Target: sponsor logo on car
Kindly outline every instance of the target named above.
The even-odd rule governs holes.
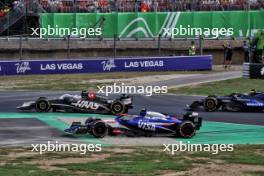
[[[16,70],[17,74],[22,73],[24,74],[26,71],[31,70],[29,63],[30,62],[23,62],[19,63],[16,63],[15,66],[17,67]]]
[[[94,102],[87,101],[81,100],[79,100],[75,103],[71,103],[72,105],[77,107],[82,108],[96,110],[99,108],[99,104]]]
[[[258,102],[254,103],[247,103],[247,106],[252,106],[263,107],[264,105],[264,103],[261,103]]]
[[[141,120],[139,120],[138,123],[138,128],[140,128],[144,130],[153,131],[157,130],[156,129],[156,126],[153,124],[147,123]]]

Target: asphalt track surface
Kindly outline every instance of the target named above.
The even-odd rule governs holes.
[[[193,101],[201,99],[203,97],[195,96],[173,95],[155,95],[151,96],[139,95],[134,95],[134,108],[128,111],[132,114],[138,114],[141,108],[147,108],[147,110],[161,112],[175,115],[182,114],[186,112],[186,105],[192,103]],[[53,91],[2,91],[0,94],[0,113],[11,112],[17,112],[16,107],[26,101],[36,100],[38,97],[42,96],[50,98],[57,98],[65,93],[74,94],[78,94],[81,92],[73,92],[61,91],[57,92]],[[264,113],[251,113],[243,112],[239,113],[219,112],[199,112],[200,116],[202,116],[205,120],[210,121],[223,122],[243,124],[260,125],[264,126]]]
[[[208,74],[202,74],[190,75],[187,77],[182,78],[184,79],[175,78],[163,81],[160,81],[144,84],[146,86],[162,86],[175,87],[179,87],[197,84],[210,82],[226,80],[231,79],[239,78],[243,75],[241,75],[241,71],[229,71],[225,72],[216,73]]]
[[[74,138],[70,138],[66,137],[63,133],[56,129],[46,124],[35,118],[29,118],[21,119],[17,118],[13,119],[7,118],[5,119],[1,119],[0,122],[0,146],[8,146],[12,145],[13,146],[18,146],[16,145],[22,146],[32,144],[46,143],[48,141],[54,142],[57,141],[63,142],[65,141],[73,143],[78,143],[78,140]]]
[[[9,145],[19,145],[46,142],[48,140],[66,142],[75,142],[79,140],[72,137],[68,137],[63,134],[63,132],[42,122],[41,120],[33,118],[19,119],[2,118],[0,120],[0,146]],[[193,100],[198,100],[203,97],[192,96],[172,95],[157,95],[149,97],[142,95],[136,95],[134,98],[134,108],[129,111],[130,114],[138,114],[141,108],[145,107],[149,110],[167,113],[176,115],[185,113],[186,104],[190,104]],[[62,91],[58,92],[50,91],[2,91],[0,94],[0,114],[5,114],[18,112],[15,107],[26,101],[35,100],[39,97],[43,96],[51,98],[58,97],[64,93],[78,94],[81,92],[68,92]],[[206,121],[217,122],[222,122],[236,124],[255,125],[264,126],[264,113],[238,113],[216,112],[209,113],[207,112],[199,112],[200,116]],[[32,112],[30,116],[35,116]],[[74,114],[70,115],[74,117]],[[263,129],[259,129],[263,132]],[[170,140],[166,141],[170,143]]]

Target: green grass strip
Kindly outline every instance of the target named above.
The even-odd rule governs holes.
[[[264,144],[264,126],[253,125],[237,124],[230,123],[216,122],[212,122],[204,121],[202,127],[192,139],[181,139],[181,141],[186,142],[190,141],[190,143],[203,144]]]

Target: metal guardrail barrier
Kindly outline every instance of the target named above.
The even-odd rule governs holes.
[[[70,58],[71,50],[71,41],[92,41],[90,42],[97,41],[106,41],[113,42],[113,57],[117,56],[118,49],[117,45],[119,41],[139,41],[137,42],[144,41],[157,41],[157,51],[159,56],[161,56],[162,46],[162,42],[160,41],[195,41],[198,45],[197,49],[197,53],[199,53],[199,55],[203,55],[203,49],[204,51],[203,42],[207,40],[213,40],[209,38],[198,37],[194,38],[160,38],[162,37],[154,38],[117,38],[119,37],[111,38],[84,38],[86,39],[74,37],[73,38],[69,36],[64,38],[39,38],[29,37],[28,35],[24,35],[22,36],[15,36],[9,37],[11,36],[5,37],[0,37],[0,42],[3,41],[17,41],[19,44],[19,50],[20,60],[24,59],[23,58],[23,41],[47,41],[51,42],[56,41],[62,41],[66,42],[67,50],[67,58]],[[229,40],[247,40],[250,38],[243,38],[241,37],[237,38],[228,37],[224,38],[214,39],[215,40],[224,40],[222,41]]]
[[[94,38],[86,38],[70,37],[70,40],[85,41],[115,41],[113,40],[122,41],[152,41],[159,40],[164,41],[183,40],[200,40],[198,39],[207,40],[247,40],[251,38],[247,37],[233,37],[217,38],[213,39],[215,38],[198,37],[186,38],[163,38],[159,37],[153,38],[117,38],[117,36],[115,40],[115,38],[106,38],[102,37]],[[22,39],[25,40],[41,40],[45,41],[60,40],[65,40],[68,38],[66,37],[55,38],[57,37],[50,38],[45,38],[31,37],[27,35],[22,35]],[[15,35],[12,36],[4,36],[0,37],[0,40],[17,40],[21,38],[20,36]]]

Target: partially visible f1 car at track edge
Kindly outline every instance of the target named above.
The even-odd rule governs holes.
[[[112,136],[116,136],[121,135],[133,137],[146,136],[144,137],[159,136],[167,136],[178,137],[189,138],[193,137],[200,128],[202,124],[202,118],[198,117],[198,113],[190,112],[186,113],[183,117],[176,117],[155,112],[145,111],[147,112],[141,112],[140,115],[128,115],[126,114],[117,116],[114,120],[107,120],[95,118],[88,118],[83,125],[81,122],[73,122],[70,127],[64,130],[66,133],[75,134],[87,134],[92,135],[97,138],[102,138],[108,135]]]
[[[53,99],[49,99],[45,97],[41,97],[34,101],[30,101],[24,103],[16,108],[23,111],[30,110],[35,110],[38,112],[48,112],[52,109],[53,112],[60,111],[70,112],[85,113],[111,114],[120,114],[127,113],[129,108],[132,108],[132,104],[133,98],[127,95],[123,95],[116,99],[110,99],[107,97],[101,96],[92,92],[82,91],[81,95],[75,95],[65,94],[58,98]]]
[[[195,101],[189,106],[189,110],[199,110],[197,109],[202,108],[206,111],[211,112],[218,110],[233,112],[245,112],[243,111],[250,112],[264,112],[264,92],[256,92],[254,91],[249,94],[233,93],[227,96],[209,96],[199,101]]]

